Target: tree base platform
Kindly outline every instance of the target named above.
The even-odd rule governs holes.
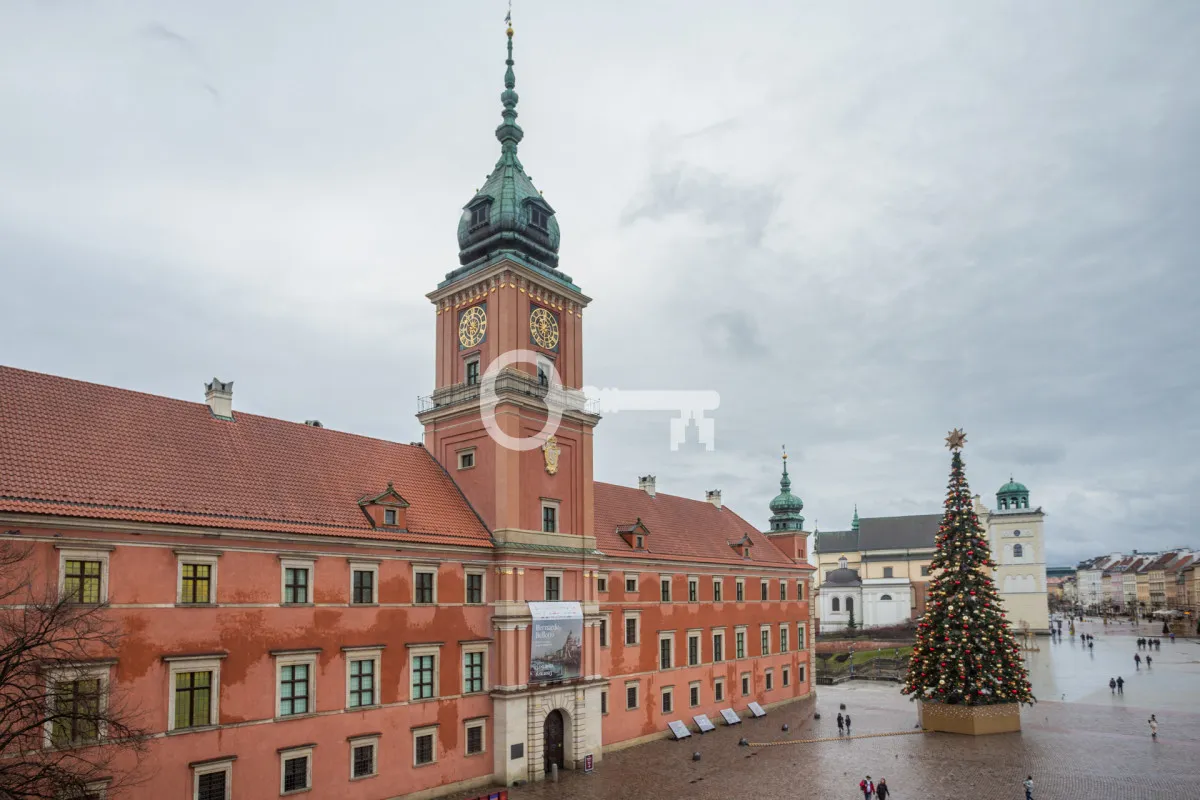
[[[936,703],[918,702],[920,725],[926,731],[946,732],[967,735],[983,735],[1016,732],[1021,730],[1020,707],[1019,703],[970,706],[961,704],[951,705]]]

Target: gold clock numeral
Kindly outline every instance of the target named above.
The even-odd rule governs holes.
[[[530,328],[532,337],[535,343],[544,349],[553,349],[557,346],[559,339],[559,329],[558,322],[554,315],[545,308],[535,307],[530,313]]]
[[[459,321],[459,334],[460,342],[463,347],[474,347],[482,341],[486,333],[487,323],[486,311],[480,306],[474,306],[463,312]]]

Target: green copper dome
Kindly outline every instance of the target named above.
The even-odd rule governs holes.
[[[1014,481],[1010,478],[1009,482],[1005,484],[998,490],[997,494],[1014,493],[1028,493],[1028,489],[1024,484]]]
[[[500,158],[482,186],[464,207],[458,228],[459,256],[461,267],[448,274],[442,285],[507,257],[574,288],[571,278],[558,271],[560,232],[554,210],[532,183],[517,155],[518,146],[525,134],[516,121],[518,99],[513,68],[513,29],[508,27],[508,50],[505,89],[501,94],[503,120],[494,133],[502,146]]]
[[[787,456],[785,451],[783,455],[783,471],[780,483],[780,493],[770,502],[769,507],[772,513],[770,520],[771,531],[790,530],[803,530],[804,517],[800,513],[804,506],[802,499],[791,492],[791,481],[787,471]]]
[[[1002,510],[1025,509],[1029,508],[1029,490],[1024,484],[1017,482],[1010,475],[1010,481],[1002,486],[997,493],[997,508]]]

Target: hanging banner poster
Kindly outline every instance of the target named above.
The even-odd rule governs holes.
[[[561,681],[581,677],[583,614],[581,604],[577,602],[528,602],[532,618],[532,629],[530,659],[530,683]]]

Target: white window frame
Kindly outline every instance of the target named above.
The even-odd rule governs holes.
[[[674,714],[676,710],[673,693],[674,685],[661,687],[659,711],[663,714]],[[663,701],[668,698],[670,698],[670,709],[663,709]]]
[[[385,508],[383,513],[384,513],[383,525],[390,527],[398,526],[399,522],[398,508]]]
[[[187,657],[169,657],[163,658],[168,664],[168,717],[166,730],[169,732],[177,730],[189,732],[205,730],[219,725],[220,673],[221,663],[225,656],[217,655],[215,656]],[[208,724],[186,728],[176,728],[176,675],[180,673],[201,672],[207,671],[212,674],[210,685],[210,713]]]
[[[700,602],[699,591],[699,576],[688,576],[687,580],[688,588],[688,602]],[[692,600],[693,592],[695,596],[695,600]]]
[[[464,448],[456,451],[456,458],[457,470],[462,471],[474,469],[477,466],[476,447],[472,447]],[[466,457],[470,457],[471,462],[468,466],[464,462]]]
[[[108,602],[109,592],[110,550],[79,548],[59,549],[58,592],[58,596],[62,598],[65,588],[65,568],[67,560],[97,561],[101,563],[101,579],[99,600],[100,604]]]
[[[359,607],[368,606],[375,606],[379,604],[379,562],[355,561],[351,560],[349,564],[350,570],[350,605]],[[372,600],[368,603],[354,603],[354,575],[356,571],[373,573],[372,592]]]
[[[605,594],[609,593],[609,573],[597,573],[597,592],[600,593]],[[603,581],[604,588],[600,588],[600,581]]]
[[[305,606],[314,604],[315,592],[315,568],[316,558],[288,556],[280,556],[280,606]],[[304,603],[286,603],[286,569],[308,569],[307,598]]]
[[[438,764],[438,726],[436,724],[412,729],[411,734],[412,738],[411,751],[412,764],[414,768],[418,768]],[[419,738],[426,735],[432,736],[432,746],[431,751],[432,757],[431,761],[424,763],[418,763],[417,758],[417,743]]]
[[[797,623],[797,651],[802,652],[808,648],[807,633],[807,623]]]
[[[770,580],[765,578],[761,579],[760,588],[760,602],[770,602]]]
[[[640,593],[639,573],[635,573],[625,572],[623,576],[625,583],[624,582],[626,595],[631,592],[635,593]],[[629,581],[633,580],[634,587],[631,591],[629,587]]]
[[[487,717],[476,718],[464,720],[463,737],[463,753],[464,757],[470,757],[486,755],[488,751],[486,740],[487,732]],[[477,728],[481,729],[481,751],[474,753],[467,752],[468,738],[468,733],[472,728]]]
[[[413,563],[412,568],[412,604],[422,606],[436,606],[438,603],[438,575],[439,569],[437,564],[421,564]],[[430,603],[418,603],[416,593],[417,589],[416,584],[416,576],[419,574],[432,574],[433,578],[432,585],[432,599]]]
[[[779,578],[779,602],[787,602],[787,591],[786,593],[787,581],[783,578]]]
[[[381,703],[381,670],[383,647],[343,647],[342,650],[344,655],[346,676],[344,706],[347,711],[358,711],[378,707]],[[373,661],[373,703],[366,705],[350,706],[351,686],[351,664],[355,661]]]
[[[760,627],[760,656],[767,656],[772,655],[771,648],[771,624],[762,624]],[[763,635],[766,634],[766,647],[763,646]]]
[[[700,696],[701,686],[701,681],[697,680],[689,682],[689,708],[696,708],[703,704]],[[696,703],[691,703],[691,693],[693,689],[696,690]]]
[[[687,650],[688,648],[687,659],[687,666],[697,666],[703,664],[702,634],[702,630],[698,629],[691,629],[686,632]],[[694,663],[691,662],[691,643],[694,638],[696,645],[697,661]]]
[[[668,631],[666,632],[659,632],[657,640],[658,642],[658,647],[656,651],[656,660],[659,672],[665,669],[673,669],[678,666],[676,655],[675,631]],[[671,663],[668,667],[663,667],[661,656],[662,649],[661,644],[664,640],[670,642],[669,651]]]
[[[634,710],[641,707],[641,702],[640,681],[636,680],[627,680],[625,683],[625,706],[626,710]],[[628,693],[630,688],[635,689],[635,697],[637,702],[631,706],[628,702]]]
[[[279,751],[280,796],[298,794],[312,790],[313,756],[314,745]],[[287,791],[284,790],[285,780],[285,765],[287,761],[302,756],[306,758],[306,788]]]
[[[790,687],[790,668],[788,665],[784,665],[781,669],[781,675],[782,687],[786,688]]]
[[[232,788],[233,758],[227,758],[192,766],[193,778],[193,793],[192,800],[198,800],[200,788],[200,778],[204,775],[221,772],[225,773],[225,800],[232,800]]]
[[[551,578],[556,578],[558,582],[558,601],[562,601],[564,593],[563,570],[547,569],[543,569],[543,598],[550,603],[548,588],[549,590],[548,581]]]
[[[489,643],[484,642],[466,643],[461,645],[460,669],[461,695],[467,696],[485,694],[490,691],[489,672]],[[466,655],[476,653],[483,653],[482,670],[482,677],[483,685],[481,690],[471,692],[467,692],[465,671],[466,663]]]
[[[735,581],[735,595],[734,602],[746,602],[745,597],[746,597],[745,590],[745,578],[737,578]],[[740,601],[738,597],[739,593],[741,597]]]
[[[469,385],[481,385],[483,378],[481,367],[481,357],[477,353],[464,359],[464,384]],[[473,384],[468,383],[471,363],[477,364],[478,376],[478,380]]]
[[[805,600],[804,593],[804,580],[796,580],[796,602],[802,602]]]
[[[725,677],[719,677],[713,679],[713,690],[714,702],[727,702],[727,696],[725,692]]]
[[[410,703],[418,703],[435,701],[441,697],[440,686],[440,662],[441,644],[429,644],[427,645],[411,645],[408,649],[408,661],[407,668],[409,680],[409,693],[408,697]],[[434,656],[433,679],[433,693],[431,697],[425,698],[415,698],[415,691],[413,661],[417,656],[430,656]]]
[[[769,668],[764,671],[764,691],[774,691],[774,672],[773,668]]]
[[[803,684],[805,681],[805,665],[798,665],[798,684]]]
[[[732,660],[736,660],[748,657],[748,643],[747,639],[748,627],[745,625],[735,626],[734,633],[734,655]],[[739,633],[741,636],[742,654],[738,656],[738,650],[737,646]]]
[[[714,587],[713,598],[713,602],[725,602],[724,587],[724,577],[713,577],[713,583]],[[717,589],[718,585],[721,589]]]
[[[601,612],[600,617],[604,633],[604,637],[600,643],[600,647],[604,649],[610,649],[612,640],[611,617],[608,612]]]
[[[563,533],[563,521],[561,511],[561,501],[555,500],[542,499],[540,503],[539,512],[539,531],[546,533]],[[555,512],[555,531],[544,531],[545,518],[544,510],[551,507]]]
[[[114,662],[105,662],[97,664],[82,664],[61,666],[46,671],[45,676],[48,702],[53,704],[56,693],[53,688],[61,682],[96,679],[100,680],[100,717],[97,728],[97,742],[103,743],[107,738],[107,727],[103,719],[107,707],[111,685],[111,669]],[[44,722],[44,745],[48,748],[53,748],[53,718]],[[52,709],[47,716],[55,716]]]
[[[487,586],[486,569],[479,567],[464,568],[464,605],[477,606],[482,606],[487,604],[487,595],[486,590]],[[478,603],[468,601],[467,588],[467,577],[472,575],[479,576],[481,580],[480,583],[480,599]]]
[[[625,611],[623,614],[622,639],[626,646],[635,646],[640,645],[642,639],[641,634],[640,611]],[[627,629],[627,620],[631,619],[635,619],[635,634],[636,640],[632,644],[628,642],[626,631]]]
[[[779,650],[780,654],[790,652],[791,643],[787,623],[780,623],[778,632]]]
[[[659,574],[659,581],[658,602],[669,603],[674,602],[673,593],[673,575],[667,574]],[[666,583],[667,593],[666,600],[662,596],[662,589],[664,582]]]
[[[744,672],[739,675],[741,683],[739,687],[743,689],[742,696],[745,697],[752,696],[753,692],[752,676],[750,672]]]
[[[307,717],[316,713],[317,676],[316,671],[320,650],[313,650],[293,653],[282,653],[275,656],[275,720],[282,720]],[[309,684],[308,691],[309,706],[307,711],[299,714],[281,715],[283,695],[281,691],[282,677],[282,670],[285,666],[309,665],[308,680]]]
[[[725,635],[726,631],[725,627],[712,628],[712,638],[711,642],[712,648],[712,663],[722,663],[728,660],[728,642]],[[716,657],[716,637],[721,636],[721,657],[718,661]]]
[[[379,764],[380,750],[379,745],[380,735],[369,735],[348,739],[349,749],[349,779],[354,782],[379,776]],[[368,745],[373,746],[373,771],[369,774],[358,776],[354,776],[354,755],[356,748]]]
[[[217,593],[218,564],[219,554],[192,552],[176,549],[177,566],[176,604],[188,607],[201,607],[216,605]],[[184,565],[204,565],[210,567],[209,590],[209,601],[205,603],[184,603],[182,595],[182,584],[183,580],[182,569]]]

